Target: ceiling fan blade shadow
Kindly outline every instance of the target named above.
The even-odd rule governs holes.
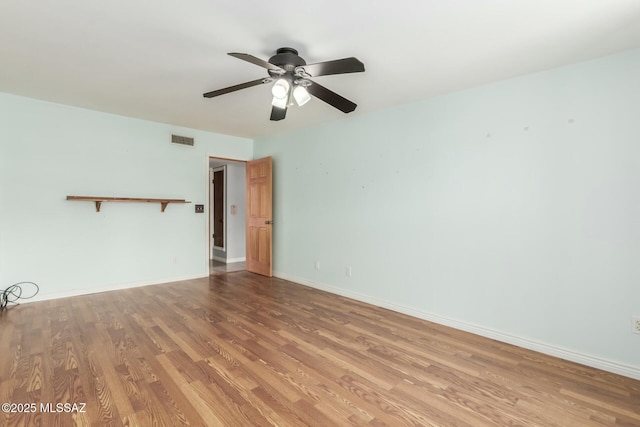
[[[280,108],[272,105],[272,109],[270,119],[272,121],[277,121],[285,119],[287,108]]]
[[[352,73],[365,71],[364,64],[354,57],[316,63],[296,67],[295,71],[306,77],[313,77],[327,75]]]
[[[269,62],[249,54],[243,53],[228,53],[228,55],[232,56],[239,59],[243,60],[270,70],[275,71],[280,73],[284,73],[285,71],[284,69],[276,65],[269,63]]]
[[[236,85],[221,89],[209,92],[203,94],[203,97],[210,98],[225,94],[247,88],[270,82],[274,80],[270,78],[262,78],[256,80]]]
[[[309,93],[325,102],[334,107],[346,113],[352,112],[356,109],[357,105],[351,101],[315,82],[312,82],[312,84],[306,88]]]

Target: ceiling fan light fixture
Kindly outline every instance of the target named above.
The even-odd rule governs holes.
[[[285,100],[286,105],[286,100],[288,96],[290,88],[290,84],[286,79],[280,78],[274,84],[272,88],[272,92],[274,99],[276,98]]]
[[[296,86],[294,90],[293,91],[293,96],[298,106],[302,106],[311,100],[311,97],[308,92],[306,88],[302,86]]]
[[[364,64],[354,57],[345,58],[309,64],[299,55],[297,50],[289,47],[278,48],[276,54],[267,61],[246,53],[230,52],[228,55],[266,69],[269,76],[204,93],[203,97],[212,98],[244,89],[268,83],[272,85],[271,90],[273,94],[270,121],[282,121],[286,115],[287,108],[295,104],[302,106],[308,102],[312,96],[345,113],[353,112],[357,105],[351,101],[315,82],[310,79],[320,76],[364,72]]]

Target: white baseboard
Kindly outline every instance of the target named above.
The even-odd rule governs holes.
[[[556,346],[516,336],[500,331],[461,321],[425,312],[401,305],[362,294],[292,276],[285,273],[274,271],[273,275],[279,278],[363,302],[432,322],[464,331],[545,354],[628,377],[640,380],[640,366],[634,366],[622,364],[608,360]]]
[[[246,260],[246,258],[244,257],[232,258],[225,258],[213,256],[212,255],[211,259],[228,264],[230,263],[241,262],[245,262]]]
[[[204,278],[208,278],[210,274],[206,273],[206,275],[199,274],[197,275],[176,277],[157,280],[152,282],[146,281],[123,283],[84,289],[75,289],[59,292],[48,293],[46,294],[39,293],[32,298],[19,300],[20,304],[57,299],[105,292],[139,287],[156,285],[174,282]]]

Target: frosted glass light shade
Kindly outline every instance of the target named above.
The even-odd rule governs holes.
[[[276,107],[284,109],[287,105],[287,101],[288,101],[287,97],[281,98],[276,97],[274,96],[272,100],[272,105]]]
[[[293,91],[293,96],[299,106],[302,106],[308,102],[311,98],[311,97],[305,87],[301,86],[296,86],[294,90]]]
[[[282,99],[286,99],[289,93],[290,85],[288,81],[284,79],[278,79],[274,84],[272,88],[272,93],[275,98]]]

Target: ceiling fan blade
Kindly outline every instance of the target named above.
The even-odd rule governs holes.
[[[206,98],[210,98],[225,94],[254,86],[271,82],[274,79],[268,78],[262,78],[256,80],[236,85],[221,89],[205,93],[202,95]]]
[[[305,89],[312,95],[318,98],[332,106],[346,113],[352,112],[356,109],[357,105],[351,101],[324,87],[314,82]]]
[[[272,121],[277,121],[285,119],[287,108],[281,108],[274,106],[272,108],[270,119]]]
[[[229,53],[227,54],[234,57],[251,63],[273,71],[283,73],[286,71],[284,69],[276,65],[270,63],[262,59],[256,57],[252,55],[244,53]]]
[[[365,72],[364,64],[354,57],[350,57],[337,60],[328,61],[300,66],[295,69],[296,73],[301,73],[305,77],[313,77],[327,75],[361,72]]]

